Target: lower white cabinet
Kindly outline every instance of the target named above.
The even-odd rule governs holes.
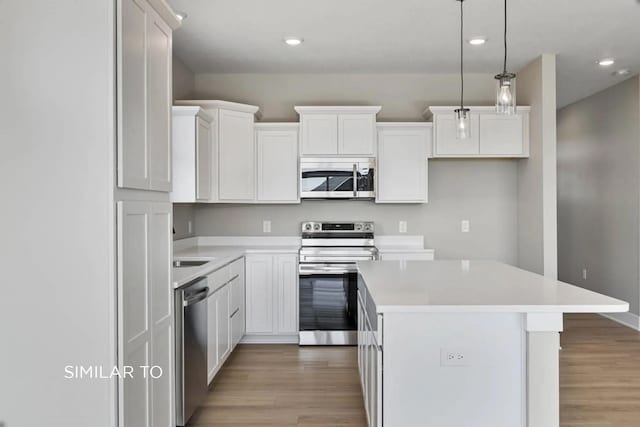
[[[244,310],[244,276],[243,271],[244,263],[241,259],[212,273],[207,277],[210,294],[208,298],[208,322],[207,326],[208,338],[207,364],[208,382],[211,382],[241,338],[244,333],[244,322],[239,321]]]
[[[358,365],[363,393],[364,404],[369,427],[382,427],[382,416],[383,406],[382,393],[383,371],[383,351],[381,343],[378,339],[379,335],[378,330],[381,329],[381,317],[379,319],[374,310],[367,310],[366,305],[366,290],[359,288],[358,293]],[[377,317],[371,320],[370,314]]]
[[[298,333],[298,259],[296,254],[259,254],[246,256],[246,332],[249,342],[279,342],[282,336],[297,337]]]
[[[376,203],[426,203],[428,199],[428,157],[430,153],[432,134],[432,125],[427,123],[378,123],[378,166]]]
[[[132,377],[119,378],[120,414],[120,426],[161,426],[168,427],[174,425],[173,393],[174,383],[174,330],[173,289],[171,279],[172,241],[172,205],[166,202],[119,201],[117,205],[118,215],[118,338],[118,369],[124,373],[124,365],[136,368]],[[155,379],[143,376],[138,367],[160,365],[164,374]]]

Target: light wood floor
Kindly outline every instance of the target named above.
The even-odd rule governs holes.
[[[366,423],[357,371],[356,349],[352,347],[316,347],[241,345],[234,352],[218,376],[205,402],[192,419],[191,427],[288,426],[364,427]],[[565,319],[565,330],[561,337],[561,427],[640,427],[640,333],[596,315],[567,315]]]

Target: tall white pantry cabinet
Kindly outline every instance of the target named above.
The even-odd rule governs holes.
[[[172,51],[172,31],[180,25],[174,13],[163,0],[117,0],[116,60],[117,120],[117,187],[115,191],[117,207],[117,361],[121,373],[127,365],[133,367],[133,376],[118,379],[118,427],[175,427],[174,400],[174,330],[173,293],[171,275],[172,245],[172,207],[168,196],[172,186],[171,155]],[[154,370],[154,379],[147,368],[157,366]]]

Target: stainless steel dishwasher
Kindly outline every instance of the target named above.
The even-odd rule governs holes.
[[[175,290],[176,372],[176,422],[178,426],[185,426],[196,409],[202,402],[208,391],[207,376],[207,342],[208,338],[207,325],[207,300],[209,289],[206,277],[200,277]]]

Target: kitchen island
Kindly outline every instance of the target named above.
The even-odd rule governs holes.
[[[559,334],[562,330],[562,313],[628,312],[628,303],[501,263],[490,261],[379,261],[358,263],[358,361],[366,408],[370,426],[507,427],[557,427],[559,423]]]

